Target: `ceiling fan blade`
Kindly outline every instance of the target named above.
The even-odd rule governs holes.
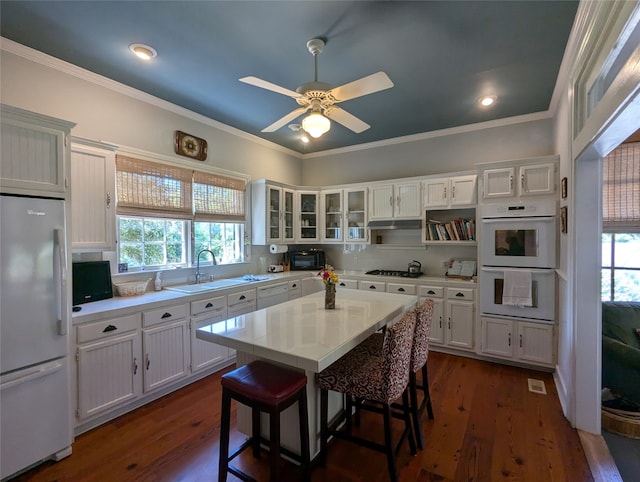
[[[390,88],[394,86],[393,82],[389,78],[386,73],[381,71],[332,89],[329,91],[338,102],[341,102],[383,90]]]
[[[292,121],[307,111],[310,107],[302,107],[297,109],[296,109],[275,122],[262,130],[262,132],[273,132]]]
[[[337,106],[333,106],[326,109],[325,112],[326,117],[343,125],[356,133],[360,133],[370,128],[368,124],[341,108]]]
[[[258,78],[254,76],[248,76],[239,79],[240,81],[251,85],[278,93],[295,98],[302,97],[299,93],[291,90]]]

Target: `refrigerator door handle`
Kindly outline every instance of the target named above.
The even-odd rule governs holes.
[[[56,361],[30,369],[24,370],[17,377],[15,374],[3,377],[7,380],[3,380],[0,384],[0,391],[14,387],[33,380],[47,376],[61,369],[63,365],[60,361]]]
[[[54,229],[54,276],[56,305],[57,330],[59,335],[63,336],[67,334],[67,326],[66,317],[63,316],[65,303],[63,287],[66,285],[67,275],[67,269],[66,251],[64,231],[61,229]]]

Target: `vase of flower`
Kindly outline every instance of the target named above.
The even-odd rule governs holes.
[[[336,285],[339,281],[338,276],[331,265],[325,265],[318,274],[322,279],[325,286],[325,309],[335,309],[335,303]]]
[[[334,284],[327,284],[325,287],[325,309],[335,309],[335,305],[336,285]]]

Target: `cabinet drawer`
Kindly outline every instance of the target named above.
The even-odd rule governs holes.
[[[246,303],[251,301],[255,301],[256,297],[256,292],[255,287],[254,289],[246,290],[234,293],[228,295],[228,306],[230,307],[239,303]]]
[[[226,298],[225,296],[219,296],[197,301],[191,302],[191,315],[196,315],[204,313],[226,309],[227,305]]]
[[[384,282],[361,281],[360,281],[358,283],[358,289],[363,290],[370,290],[374,291],[385,292],[386,290],[386,283]]]
[[[180,305],[176,305],[143,312],[143,326],[146,327],[162,323],[171,322],[186,317],[188,312],[188,305],[184,304]]]
[[[391,283],[387,283],[387,292],[392,293],[404,294],[411,295],[416,295],[416,286],[411,284]]]
[[[127,316],[80,325],[77,327],[76,338],[78,344],[98,340],[136,330],[140,324],[140,318],[139,313]]]
[[[338,289],[342,288],[343,289],[358,289],[358,281],[356,280],[340,280],[337,285]]]
[[[444,294],[444,287],[424,285],[419,287],[419,297],[427,297],[442,298]]]
[[[474,289],[466,288],[447,288],[446,290],[447,298],[450,299],[466,300],[471,301],[474,299]]]

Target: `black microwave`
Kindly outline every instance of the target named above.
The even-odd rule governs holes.
[[[72,264],[73,305],[78,305],[84,303],[105,299],[113,298],[110,265],[109,261],[92,261],[90,262],[78,262]]]
[[[290,252],[289,259],[290,257],[290,270],[318,270],[324,267],[326,263],[325,251],[321,249],[309,249],[307,250],[297,250]]]

